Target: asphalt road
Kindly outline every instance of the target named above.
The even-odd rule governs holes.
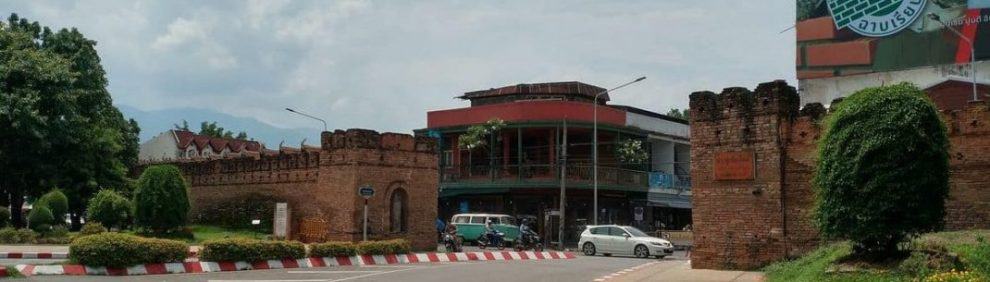
[[[620,257],[590,257],[579,255],[576,259],[564,260],[465,262],[461,263],[431,263],[391,266],[345,267],[337,267],[298,269],[261,270],[212,273],[133,276],[127,277],[85,276],[41,276],[29,277],[23,281],[215,281],[294,281],[303,282],[314,281],[449,281],[493,282],[518,281],[591,281],[595,279],[623,269],[655,261],[657,259],[643,259]],[[671,267],[684,264],[683,253],[675,253],[675,256],[666,258],[651,267]]]

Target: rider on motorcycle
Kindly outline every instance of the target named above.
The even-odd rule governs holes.
[[[456,249],[459,250],[461,246],[462,243],[460,238],[457,234],[457,226],[454,224],[448,224],[445,229],[444,231],[445,235],[449,235]]]
[[[529,226],[530,224],[530,219],[523,219],[521,222],[519,229],[520,233],[520,238],[524,241],[521,241],[525,244],[529,244],[529,239],[531,235],[536,235],[536,232]]]
[[[494,239],[496,230],[494,224],[494,222],[490,219],[486,222],[485,227],[485,231],[488,237],[489,242],[494,242]]]

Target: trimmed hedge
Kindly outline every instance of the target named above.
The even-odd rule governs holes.
[[[344,256],[348,257],[357,255],[358,252],[357,245],[351,242],[327,242],[323,243],[315,244],[310,245],[310,257],[339,257]]]
[[[81,237],[74,240],[70,246],[69,257],[74,261],[87,266],[127,267],[140,264],[153,263],[181,262],[187,257],[188,247],[184,242],[164,239],[144,238],[132,235],[117,233],[101,233]]]
[[[155,233],[163,233],[179,229],[187,223],[190,204],[188,197],[188,186],[184,179],[180,170],[175,165],[154,165],[147,168],[139,177],[137,187],[133,194],[134,216],[134,225]]]
[[[357,244],[357,250],[359,254],[366,255],[402,254],[405,254],[411,252],[411,246],[409,242],[403,239],[392,239],[394,240],[374,241],[365,241]]]
[[[51,225],[55,223],[55,219],[51,210],[47,207],[43,205],[35,205],[29,213],[28,216],[28,224],[31,229],[37,232],[46,232],[51,229]]]
[[[35,231],[28,229],[17,229],[10,227],[0,229],[0,243],[5,244],[32,244],[36,243],[39,236]]]
[[[100,222],[90,221],[83,225],[79,232],[80,235],[91,235],[103,233],[108,231]]]
[[[100,222],[106,227],[123,229],[132,216],[133,210],[130,200],[129,200],[113,190],[107,189],[103,189],[98,192],[91,198],[87,207],[88,219]]]
[[[68,212],[69,204],[67,196],[60,190],[56,188],[40,197],[35,206],[44,206],[48,208],[53,215],[54,220],[53,225],[65,225],[65,216]]]
[[[203,261],[246,261],[251,262],[258,261],[283,259],[288,258],[297,259],[306,257],[306,249],[304,244],[296,241],[270,241],[242,238],[230,238],[207,241],[203,243],[200,256]]]

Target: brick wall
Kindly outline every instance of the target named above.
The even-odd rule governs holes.
[[[691,94],[692,173],[695,238],[695,248],[692,255],[692,267],[720,269],[754,269],[776,260],[800,255],[812,249],[819,243],[817,231],[811,219],[814,195],[811,185],[816,154],[815,142],[822,132],[818,122],[828,111],[820,104],[810,104],[799,110],[799,98],[794,88],[781,81],[760,84],[753,92],[743,88],[726,88],[721,94],[698,92]],[[990,174],[986,173],[990,166],[990,114],[985,103],[971,103],[964,111],[944,112],[952,146],[950,166],[950,197],[947,204],[946,229],[990,228]],[[725,152],[752,152],[755,175],[745,180],[715,180],[714,155]]]
[[[364,199],[356,193],[359,186],[370,185],[377,191],[369,201],[369,238],[374,239],[407,238],[418,250],[435,248],[434,220],[436,216],[437,189],[438,185],[435,144],[432,139],[392,133],[379,133],[369,130],[351,129],[323,133],[321,149],[252,158],[228,159],[178,163],[191,187],[191,198],[194,215],[202,207],[251,195],[265,195],[277,201],[286,201],[291,211],[291,226],[294,234],[303,219],[326,219],[330,225],[326,238],[330,240],[360,240]],[[390,227],[390,201],[393,194],[404,192],[406,199],[405,229],[393,231]]]

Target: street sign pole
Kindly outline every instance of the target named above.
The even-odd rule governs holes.
[[[368,228],[368,199],[374,195],[374,189],[369,185],[364,185],[366,186],[361,186],[358,190],[360,196],[364,197],[363,220],[363,226],[362,230],[363,238],[363,242],[368,240],[367,236]]]

